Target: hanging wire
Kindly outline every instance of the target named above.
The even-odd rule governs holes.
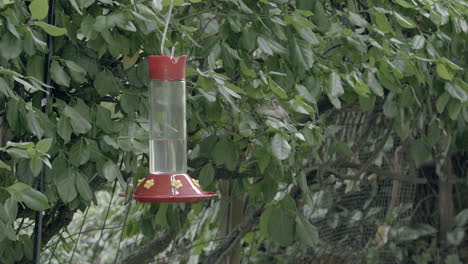
[[[72,254],[69,261],[69,264],[71,264],[75,253],[76,251],[77,246],[79,242],[80,238],[84,225],[86,221],[90,206],[86,209],[81,226],[79,230],[79,233],[75,245],[74,243],[74,248],[72,252]]]
[[[171,1],[168,13],[166,19],[165,26],[162,37],[161,44],[161,55],[164,55],[164,45],[166,38],[169,25],[172,14],[173,4],[174,6],[174,0],[171,0]]]
[[[100,240],[101,241],[106,224],[106,223],[109,213],[111,207],[115,192],[116,188],[117,181],[115,181],[113,187],[112,193],[108,206],[104,220],[98,240],[95,245],[94,247],[93,254],[92,258],[91,263],[94,263],[94,259],[95,259]]]
[[[124,236],[124,232],[125,230],[126,224],[129,214],[130,211],[132,206],[132,201],[131,199],[128,205],[128,208],[125,215],[123,227],[121,233],[120,239],[118,244],[117,251],[115,255],[114,262],[113,262],[114,264],[117,263],[118,258],[120,250],[120,246]]]

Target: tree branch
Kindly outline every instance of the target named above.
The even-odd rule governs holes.
[[[165,250],[176,237],[178,231],[168,228],[164,229],[158,233],[157,238],[147,243],[121,260],[116,263],[118,264],[136,264],[147,263],[152,262],[154,256]],[[191,206],[186,206],[184,211],[181,214],[179,220],[182,226],[185,221],[187,214],[191,210]]]
[[[155,255],[161,252],[169,246],[169,245],[176,236],[177,233],[169,228],[168,228],[158,233],[158,237],[157,238],[142,246],[136,251],[133,252],[123,259],[116,263],[119,264],[134,264],[149,263],[153,259]]]
[[[261,215],[264,210],[265,205],[262,205],[253,212],[247,217],[226,237],[225,241],[216,248],[202,263],[208,263],[219,264],[223,259],[223,257],[227,255],[233,248],[256,224],[258,219]]]

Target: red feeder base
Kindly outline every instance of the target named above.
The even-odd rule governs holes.
[[[198,180],[193,179],[189,175],[184,173],[185,174],[150,174],[138,184],[136,191],[134,193],[134,199],[142,203],[198,203],[202,201],[206,198],[217,196],[217,193],[213,192],[206,192],[201,189]]]

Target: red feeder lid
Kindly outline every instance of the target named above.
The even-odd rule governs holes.
[[[206,198],[217,196],[217,193],[213,192],[206,192],[201,189],[198,180],[193,179],[189,175],[184,173],[185,174],[151,174],[140,182],[134,194],[134,199],[142,203],[197,203],[202,201]]]
[[[173,57],[169,56],[148,56],[149,74],[149,78],[152,80],[159,80],[174,81],[185,80],[185,74],[186,56],[180,56],[177,60]]]

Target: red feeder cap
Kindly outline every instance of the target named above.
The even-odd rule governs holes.
[[[157,80],[176,81],[185,79],[185,74],[186,56],[182,56],[176,59],[170,56],[148,56],[149,72],[149,78],[152,80]]]

